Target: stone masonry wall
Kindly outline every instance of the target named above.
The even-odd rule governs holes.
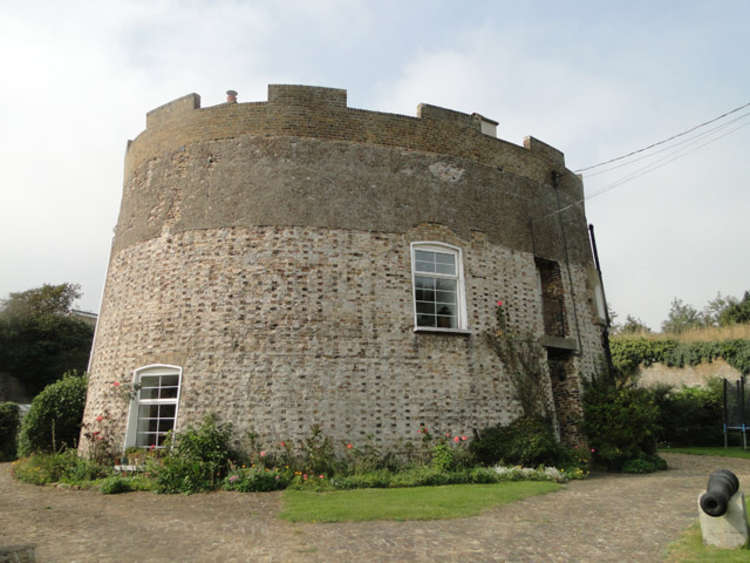
[[[336,440],[360,440],[372,432],[379,443],[392,443],[396,437],[414,437],[419,424],[468,435],[472,429],[511,420],[520,413],[504,370],[485,339],[483,331],[494,330],[496,299],[505,300],[512,328],[544,330],[533,256],[492,245],[480,232],[465,240],[442,226],[421,225],[403,234],[281,227],[227,228],[167,234],[121,251],[112,257],[96,341],[85,421],[90,424],[99,413],[109,412],[115,435],[124,436],[128,410],[111,393],[112,381],[131,381],[133,369],[156,363],[180,365],[184,370],[177,429],[199,421],[206,412],[216,412],[222,420],[234,422],[238,434],[252,428],[266,441],[304,437],[315,422]],[[470,335],[414,333],[409,242],[439,240],[463,248]],[[588,347],[582,357],[587,365],[595,363],[597,350]],[[582,326],[589,342],[595,338],[596,327],[589,322]]]

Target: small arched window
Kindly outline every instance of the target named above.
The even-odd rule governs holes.
[[[415,330],[452,331],[463,331],[467,329],[464,280],[461,248],[438,242],[413,242],[411,246],[412,273],[414,293],[414,308]]]
[[[160,448],[164,447],[167,433],[174,430],[176,424],[181,382],[182,369],[178,366],[166,365],[151,365],[134,370],[134,387],[137,391],[130,408],[128,430],[126,440],[126,447],[151,447]]]

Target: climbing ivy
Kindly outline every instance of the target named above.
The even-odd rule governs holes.
[[[708,363],[718,358],[725,360],[728,364],[744,374],[750,374],[750,340],[743,340],[739,339],[708,342],[683,342],[673,339],[662,339],[632,338],[613,338],[610,343],[613,363],[620,372],[625,375],[631,375],[636,373],[639,365],[649,366],[654,363],[659,362],[671,367],[693,366],[704,362]]]

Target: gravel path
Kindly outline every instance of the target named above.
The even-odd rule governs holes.
[[[413,522],[376,522],[329,524],[293,524],[274,518],[280,507],[280,493],[248,494],[222,492],[189,496],[136,493],[106,496],[94,491],[77,491],[21,484],[10,478],[10,463],[0,464],[0,548],[18,544],[35,544],[38,561],[481,561],[660,561],[666,546],[697,518],[696,498],[711,471],[721,467],[735,471],[743,484],[750,483],[750,460],[668,454],[669,471],[643,476],[606,475],[568,484],[562,491],[532,498],[489,510],[476,517],[452,520]]]

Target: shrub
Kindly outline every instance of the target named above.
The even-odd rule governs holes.
[[[626,462],[656,455],[656,437],[659,430],[658,425],[659,412],[648,390],[637,388],[631,385],[618,387],[615,383],[602,377],[595,377],[591,382],[586,383],[583,400],[584,406],[584,429],[593,452],[593,462],[611,471],[621,471]]]
[[[101,494],[117,494],[133,491],[129,480],[120,476],[112,476],[102,481],[100,488]]]
[[[110,468],[99,465],[78,456],[76,450],[67,450],[60,453],[35,453],[28,457],[17,460],[12,467],[12,475],[19,480],[31,484],[42,485],[50,483],[62,482],[74,485],[80,485],[108,475]]]
[[[17,438],[20,421],[19,408],[17,404],[9,402],[0,403],[0,461],[10,461],[16,459],[17,455]]]
[[[627,460],[622,466],[622,473],[649,473],[667,469],[667,464],[664,459],[656,455],[645,455],[638,458]]]
[[[215,490],[227,473],[230,461],[234,457],[230,449],[231,424],[217,424],[215,415],[207,415],[197,428],[191,427],[181,433],[175,435],[173,447],[160,463],[152,462],[150,468],[156,475],[156,491],[160,493],[184,493],[189,494],[202,491]]]
[[[659,411],[657,422],[658,428],[656,438],[658,443],[670,446],[711,446],[721,444],[723,440],[722,383],[720,379],[709,380],[707,388],[684,387],[677,389],[667,386],[660,386],[651,390],[652,397]]]
[[[292,474],[288,471],[283,472],[262,468],[243,468],[231,470],[229,474],[224,480],[224,490],[243,492],[263,492],[283,489],[287,487],[292,479]]]
[[[30,410],[23,419],[19,440],[19,455],[27,456],[34,452],[46,452],[57,451],[65,447],[72,448],[76,446],[80,431],[86,396],[87,379],[85,375],[76,376],[74,372],[63,374],[62,379],[48,386],[33,399]]]
[[[470,445],[470,450],[481,463],[490,466],[502,461],[507,464],[528,466],[547,465],[554,466],[567,464],[570,457],[566,447],[557,442],[549,422],[539,417],[522,417],[507,425],[497,425],[480,431],[478,437],[473,440]]]

